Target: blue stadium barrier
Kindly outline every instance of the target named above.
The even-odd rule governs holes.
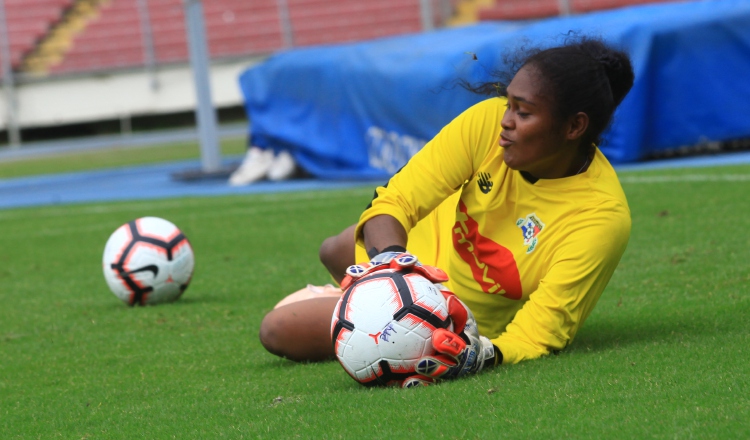
[[[262,147],[291,150],[302,167],[316,177],[336,179],[389,177],[446,124],[465,109],[483,98],[457,87],[457,80],[488,81],[492,71],[507,68],[504,56],[523,46],[546,47],[561,44],[570,32],[599,37],[631,53],[636,74],[635,86],[619,108],[602,149],[612,163],[631,163],[679,146],[750,137],[750,119],[747,112],[750,101],[750,1],[744,0],[723,0],[649,5],[527,23],[491,22],[466,27],[351,44],[295,49],[279,53],[242,73],[239,79],[252,129],[251,142]]]

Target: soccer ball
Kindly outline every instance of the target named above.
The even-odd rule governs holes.
[[[122,225],[110,236],[105,246],[103,258],[103,270],[105,279],[110,289],[116,296],[129,305],[148,305],[174,301],[178,299],[189,285],[194,270],[194,255],[190,243],[183,233],[172,222],[156,217],[142,217]]]
[[[365,386],[382,385],[400,385],[403,380],[415,374],[416,363],[421,357],[435,353],[432,344],[432,333],[438,328],[453,329],[446,302],[440,291],[430,280],[411,270],[382,269],[358,280],[347,289],[334,310],[331,328],[333,345],[338,360],[350,376]]]

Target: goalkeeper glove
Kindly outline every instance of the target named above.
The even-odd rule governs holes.
[[[416,370],[418,374],[431,379],[451,379],[470,374],[477,373],[487,366],[493,366],[501,362],[503,356],[488,338],[479,334],[474,316],[467,306],[452,293],[442,289],[442,291],[447,301],[449,313],[454,323],[454,332],[444,329],[436,329],[432,335],[432,344],[437,353],[432,356],[425,356],[417,362]]]
[[[397,253],[385,252],[378,255],[367,263],[356,264],[348,267],[345,276],[340,285],[343,291],[349,287],[357,280],[367,275],[377,271],[385,269],[406,270],[411,270],[423,276],[434,283],[441,283],[448,280],[447,274],[439,268],[432,266],[423,265],[419,262],[417,257],[407,252]]]

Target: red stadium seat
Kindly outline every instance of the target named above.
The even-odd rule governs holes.
[[[360,40],[419,31],[422,27],[419,0],[383,0],[376,2],[369,0],[287,0],[290,20],[294,34],[294,44],[299,46]],[[50,69],[54,73],[72,72],[138,66],[144,64],[143,39],[137,2],[133,0],[111,0],[88,25],[74,39],[71,47],[60,64]],[[274,51],[285,47],[277,0],[212,0],[203,2],[209,49],[211,57],[238,57]],[[148,1],[149,12],[156,62],[185,62],[188,58],[183,0]],[[64,0],[30,0],[35,3],[60,2]],[[439,0],[433,0],[436,10]]]
[[[572,0],[572,9],[576,12],[586,12],[598,10],[612,9],[617,8],[634,5],[652,3],[664,3],[672,1],[683,1],[681,0],[658,0],[660,1],[652,0]]]
[[[557,0],[504,0],[489,8],[479,10],[479,20],[519,20],[548,17],[560,14]]]
[[[17,69],[20,65],[24,56],[34,48],[38,40],[46,34],[52,25],[62,17],[65,10],[72,5],[73,0],[5,0],[6,18],[8,25],[8,38],[10,45],[11,64]]]
[[[519,20],[536,19],[560,15],[559,0],[503,0],[498,2],[493,6],[479,10],[479,20]],[[670,1],[682,1],[680,0],[569,0],[570,13],[578,13],[617,8],[634,5],[649,3],[662,3]]]

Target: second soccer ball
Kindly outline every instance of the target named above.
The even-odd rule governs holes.
[[[156,217],[143,217],[127,223],[115,230],[106,243],[103,258],[103,270],[105,279],[110,289],[116,296],[129,305],[148,305],[174,301],[179,298],[187,288],[191,280],[194,268],[194,256],[192,248],[186,236],[172,222]]]

